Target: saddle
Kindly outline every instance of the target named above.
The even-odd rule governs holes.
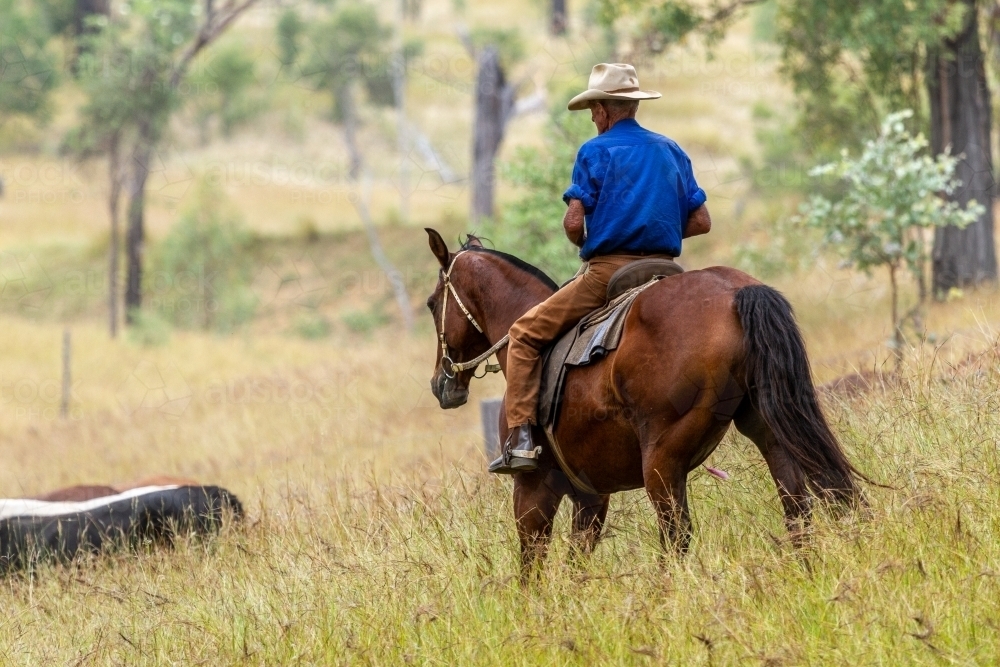
[[[635,299],[645,290],[663,278],[683,273],[682,267],[672,260],[656,258],[646,258],[634,261],[617,270],[609,281],[607,291],[608,303],[584,318],[580,323],[557,340],[543,353],[543,368],[539,396],[538,417],[551,442],[562,402],[566,371],[568,367],[587,365],[605,356],[618,347],[626,318]]]
[[[586,479],[582,479],[567,466],[555,435],[555,430],[563,400],[566,374],[570,367],[587,365],[602,358],[618,347],[626,318],[635,299],[644,291],[663,278],[682,273],[683,269],[672,260],[646,258],[629,263],[613,274],[607,289],[608,302],[605,306],[592,313],[551,345],[544,354],[538,409],[539,424],[545,432],[549,443],[560,467],[574,487],[585,493],[594,494],[598,493]]]

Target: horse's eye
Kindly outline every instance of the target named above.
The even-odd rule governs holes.
[[[434,309],[434,301],[433,297],[429,297],[427,300],[426,304],[429,310],[433,313]]]

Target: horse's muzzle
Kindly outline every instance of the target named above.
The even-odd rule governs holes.
[[[442,372],[432,378],[431,383],[432,392],[439,402],[441,409],[450,409],[459,407],[467,403],[469,392],[467,387],[461,387],[451,378],[446,377]]]

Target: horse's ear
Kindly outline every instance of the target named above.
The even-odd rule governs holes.
[[[484,246],[479,238],[471,234],[467,234],[467,240],[466,247],[474,247],[483,248]]]
[[[429,238],[429,245],[431,250],[443,268],[447,269],[450,261],[450,253],[444,240],[438,232],[431,228],[425,228]]]

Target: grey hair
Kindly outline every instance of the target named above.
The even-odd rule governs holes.
[[[612,115],[620,115],[626,117],[634,117],[639,107],[639,100],[606,99],[595,100],[605,107],[608,113]]]

